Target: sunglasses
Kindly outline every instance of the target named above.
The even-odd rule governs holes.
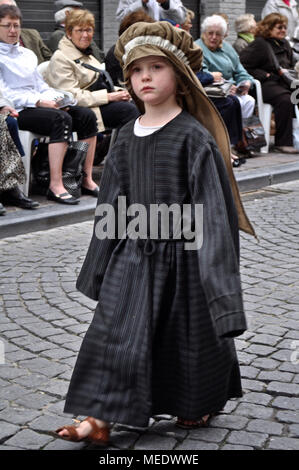
[[[279,26],[274,26],[279,30],[287,30],[287,26],[285,25],[277,25]]]

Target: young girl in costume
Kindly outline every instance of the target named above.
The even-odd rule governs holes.
[[[102,178],[93,236],[77,284],[79,290],[98,302],[94,317],[83,341],[66,399],[65,412],[89,417],[77,426],[65,426],[56,431],[56,436],[73,441],[85,439],[98,443],[107,443],[109,438],[109,423],[114,422],[145,428],[151,416],[167,413],[176,417],[178,426],[190,428],[206,425],[212,415],[221,410],[230,398],[242,396],[240,374],[233,338],[245,332],[246,324],[243,309],[239,269],[239,228],[254,233],[243,209],[231,167],[229,139],[223,121],[207,97],[194,73],[201,68],[201,50],[194,44],[190,35],[166,22],[133,24],[118,40],[115,53],[123,68],[129,91],[140,109],[142,116],[122,127],[106,162]],[[156,204],[169,208],[172,204],[192,206],[192,227],[196,226],[195,205],[203,206],[202,242],[186,250],[186,239],[175,237],[174,229],[168,238],[164,235],[152,236],[149,227],[137,239],[132,236],[131,216],[142,207],[146,210],[146,219]],[[106,217],[107,226],[114,228],[116,236],[102,237],[104,211],[115,214],[115,228]],[[119,203],[124,197],[128,211],[124,214]],[[124,231],[122,225],[123,215],[126,222]]]

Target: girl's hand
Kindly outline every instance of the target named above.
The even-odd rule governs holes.
[[[128,101],[132,98],[128,92],[129,91],[124,90],[123,91],[119,91],[110,93],[108,93],[108,98],[109,102]]]
[[[13,108],[9,106],[3,106],[5,107],[1,108],[0,113],[3,114],[4,114],[8,112],[10,116],[14,117],[18,117],[19,115],[19,113]]]
[[[36,107],[54,108],[57,109],[58,107],[58,105],[56,101],[52,100],[40,100],[36,103]]]

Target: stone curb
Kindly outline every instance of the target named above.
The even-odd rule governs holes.
[[[50,204],[46,206],[42,206],[38,209],[29,211],[19,209],[0,217],[0,239],[37,231],[46,230],[65,225],[83,222],[87,220],[93,220],[94,212],[96,205],[96,199],[89,197],[81,198],[80,204],[73,206],[68,206],[56,204]],[[245,170],[235,175],[240,191],[243,192],[257,190],[267,186],[294,180],[299,178],[299,162],[293,163],[286,163],[282,165],[275,165],[260,169]]]

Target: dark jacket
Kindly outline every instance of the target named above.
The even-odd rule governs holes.
[[[291,46],[287,40],[278,40],[271,38],[265,39],[261,37],[258,37],[244,49],[240,52],[240,61],[249,73],[262,83],[270,79],[278,82],[281,81],[269,51],[267,43],[270,44],[279,63],[284,68],[289,69],[294,66],[294,60]],[[267,77],[267,73],[271,73],[271,77]]]
[[[109,72],[115,86],[122,86],[120,83],[124,81],[122,69],[119,63],[114,54],[115,45],[113,45],[109,50],[106,55],[105,58],[106,71]]]

